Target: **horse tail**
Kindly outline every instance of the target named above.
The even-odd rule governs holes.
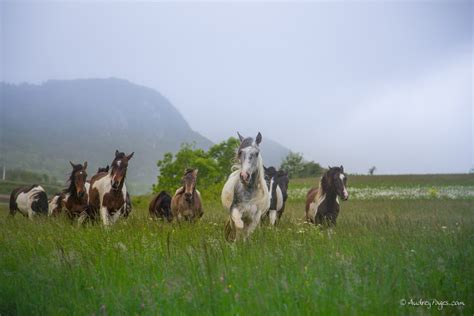
[[[35,200],[33,201],[31,205],[31,209],[37,214],[43,215],[47,215],[49,210],[48,199],[45,191],[41,190],[34,194],[34,196]]]
[[[225,225],[224,230],[225,239],[229,242],[235,242],[237,234],[235,226],[231,217],[230,216]]]
[[[16,201],[17,197],[17,193],[19,190],[19,188],[18,188],[16,189],[15,189],[11,192],[10,197],[9,205],[10,215],[14,215],[17,210],[18,210],[18,206]]]

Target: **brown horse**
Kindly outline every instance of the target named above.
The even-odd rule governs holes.
[[[133,156],[133,151],[129,156],[117,150],[109,172],[102,172],[95,175],[91,178],[88,217],[95,219],[100,216],[103,224],[107,226],[116,222],[120,217],[128,215],[131,210],[127,191],[125,181],[129,161]]]
[[[186,169],[184,175],[182,179],[182,186],[176,192],[172,199],[171,204],[171,209],[173,217],[177,219],[178,221],[182,218],[189,221],[193,221],[197,218],[201,218],[203,214],[200,192],[196,188],[196,184],[198,169]]]
[[[69,185],[67,189],[62,192],[62,205],[64,208],[66,213],[70,219],[77,219],[81,214],[87,207],[88,203],[88,193],[86,185],[87,179],[87,174],[86,170],[87,166],[87,162],[84,162],[84,165],[78,164],[77,165],[71,162],[70,163],[73,169],[70,176],[68,180]],[[56,204],[58,208],[56,208],[56,212],[60,212],[61,203],[59,197],[56,200]],[[54,208],[53,210],[50,212],[54,212]]]
[[[347,177],[344,172],[343,166],[338,167],[329,167],[329,169],[321,178],[319,188],[313,188],[308,192],[306,202],[306,221],[316,224],[327,224],[334,227],[340,208],[338,198],[339,197],[344,200],[347,200],[349,196],[347,189],[346,190]]]
[[[173,219],[171,211],[171,197],[166,191],[162,191],[155,196],[152,200],[149,205],[149,215],[153,218],[167,219],[169,223]]]

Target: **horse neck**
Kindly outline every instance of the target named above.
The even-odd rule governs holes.
[[[330,202],[335,201],[336,201],[337,198],[337,194],[336,189],[332,186],[331,186],[324,190],[323,194],[325,195],[326,199],[326,201]]]

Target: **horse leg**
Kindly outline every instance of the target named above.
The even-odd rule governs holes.
[[[110,225],[110,222],[108,212],[106,207],[101,206],[100,209],[100,214],[103,224],[106,226]]]
[[[269,212],[269,216],[270,224],[273,226],[275,226],[277,218],[277,211],[275,210],[270,210]]]
[[[235,240],[239,239],[239,237],[243,232],[245,225],[242,219],[242,215],[238,208],[234,207],[231,212],[230,220],[232,225],[233,225],[233,229],[235,232]]]
[[[258,225],[260,221],[261,216],[261,212],[259,211],[257,211],[254,215],[251,221],[248,225],[245,226],[244,231],[244,240],[246,240],[253,232]]]

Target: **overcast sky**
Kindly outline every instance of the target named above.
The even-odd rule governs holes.
[[[49,79],[95,78],[118,77],[156,89],[175,105],[195,130],[214,141],[219,141],[235,134],[237,130],[246,135],[254,135],[258,131],[283,145],[325,165],[343,164],[349,172],[365,173],[374,164],[380,173],[466,172],[474,165],[473,124],[473,7],[470,1],[337,2],[261,3],[146,3],[38,2],[1,2],[2,50],[1,75],[4,81],[40,83]]]

